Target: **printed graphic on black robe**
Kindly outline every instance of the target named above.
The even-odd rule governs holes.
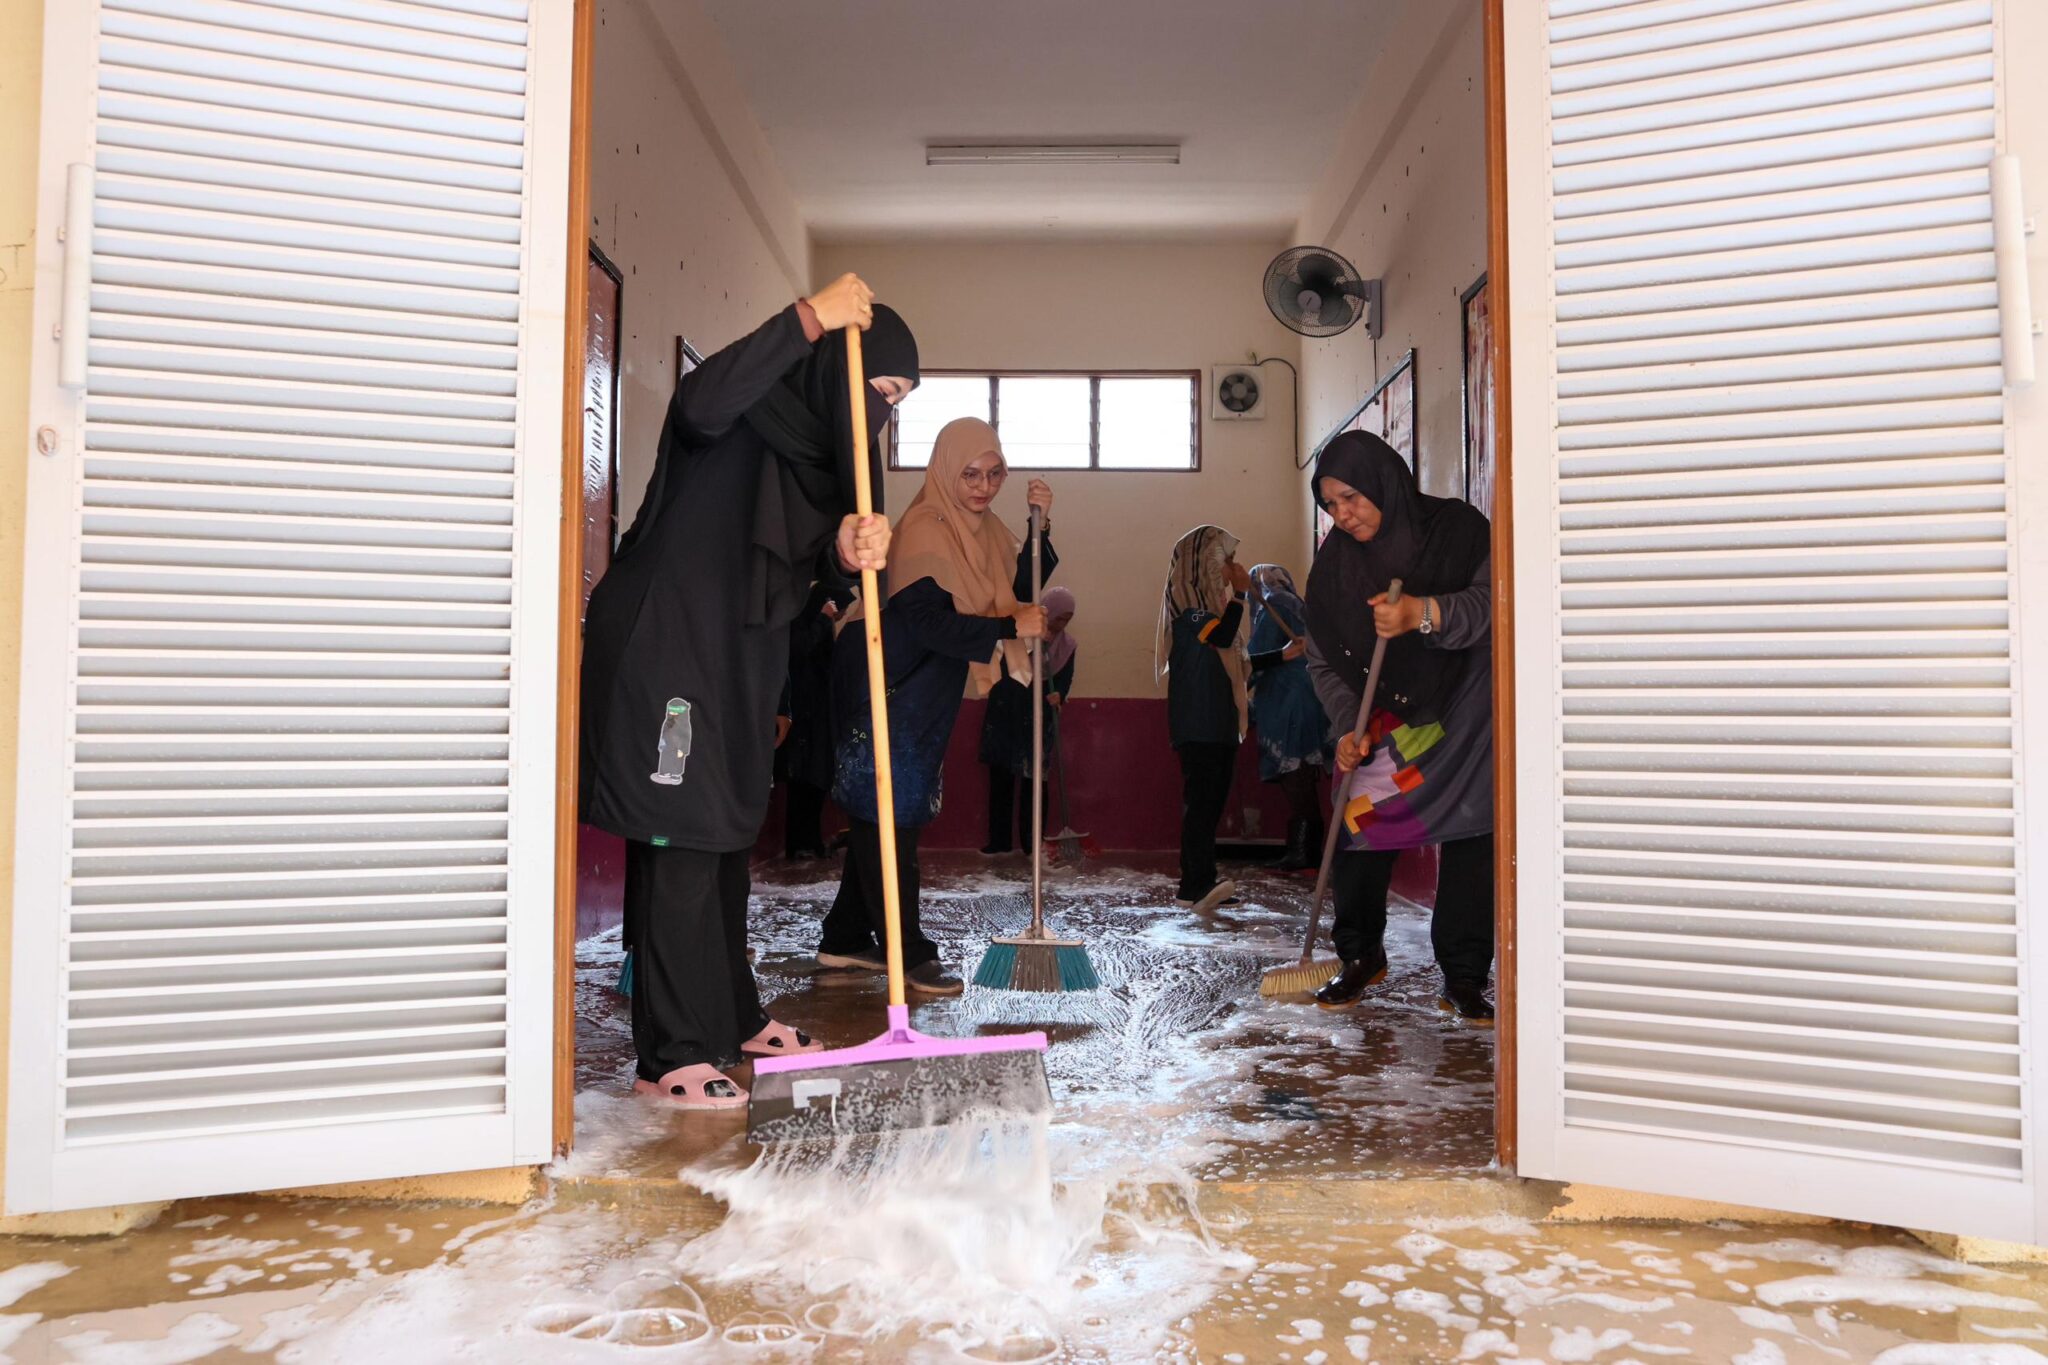
[[[658,759],[657,768],[650,776],[652,781],[665,785],[680,785],[683,781],[692,743],[691,706],[685,699],[673,698],[666,705],[657,745]]]

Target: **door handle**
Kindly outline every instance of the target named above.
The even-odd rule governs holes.
[[[2038,328],[2033,318],[2029,279],[2027,238],[2034,228],[2025,215],[2018,158],[2010,153],[1995,156],[1991,163],[1991,194],[1994,235],[1994,255],[2001,331],[2003,376],[2007,388],[2029,387],[2035,380],[2034,336]]]

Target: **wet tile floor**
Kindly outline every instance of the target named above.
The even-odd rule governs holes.
[[[1336,1015],[1256,999],[1257,972],[1291,953],[1306,884],[1251,876],[1247,907],[1206,924],[1159,904],[1171,891],[1159,867],[1127,867],[1054,882],[1053,912],[1088,939],[1105,989],[1087,997],[968,996],[920,1008],[919,1025],[939,1033],[1029,1024],[1048,1028],[1057,1113],[1050,1128],[835,1154],[823,1166],[753,1161],[734,1121],[648,1111],[616,1095],[631,1066],[623,1012],[606,988],[618,962],[615,942],[584,945],[579,1150],[559,1167],[555,1196],[520,1209],[236,1199],[192,1201],[119,1239],[0,1241],[0,1358],[71,1365],[175,1365],[185,1361],[386,1362],[776,1361],[1368,1362],[1556,1361],[2011,1365],[2048,1359],[2048,1272],[1963,1267],[1887,1229],[1557,1224],[1506,1217],[1364,1216],[1346,1192],[1484,1179],[1489,1156],[1491,1036],[1446,1022],[1434,1009],[1424,916],[1404,910],[1389,931],[1396,973],[1368,1008]],[[814,987],[803,975],[826,878],[777,870],[761,879],[757,920],[763,983],[777,1014],[838,1044],[873,1032],[879,989]],[[957,966],[971,967],[977,944],[1022,918],[1013,868],[952,866],[935,877],[931,922]]]
[[[1735,1365],[1877,1362],[1881,1365],[2011,1365],[2048,1360],[2048,1281],[2041,1273],[1972,1268],[1940,1260],[1899,1234],[1843,1229],[1534,1225],[1503,1219],[1362,1226],[1312,1215],[1216,1218],[1201,1237],[1155,1240],[1169,1222],[1156,1216],[1143,1237],[1110,1229],[1053,1282],[1033,1286],[1063,1311],[1000,1340],[929,1322],[868,1340],[842,1334],[831,1294],[815,1283],[725,1284],[684,1259],[711,1219],[646,1209],[538,1205],[523,1211],[214,1200],[178,1207],[155,1226],[117,1239],[70,1242],[12,1241],[0,1247],[0,1353],[15,1361],[123,1365],[269,1360],[300,1362],[895,1361],[1235,1362],[1335,1365],[1345,1362],[1731,1362]]]
[[[1427,912],[1397,904],[1388,925],[1391,977],[1358,1008],[1340,1013],[1260,999],[1257,986],[1264,968],[1295,957],[1312,880],[1238,869],[1245,905],[1204,918],[1172,907],[1174,882],[1162,860],[1052,874],[1047,881],[1047,915],[1058,932],[1085,940],[1103,988],[1086,994],[1040,995],[980,991],[914,1005],[914,1026],[942,1037],[1035,1027],[1051,1038],[1047,1065],[1061,1122],[1093,1129],[1106,1144],[1126,1135],[1151,1146],[1164,1139],[1204,1147],[1197,1171],[1203,1178],[1243,1180],[1485,1171],[1492,1163],[1493,1035],[1446,1019],[1435,1007],[1438,976],[1429,953]],[[836,887],[836,870],[825,864],[769,866],[757,871],[754,939],[764,1000],[772,1015],[838,1047],[879,1033],[885,999],[880,977],[828,986],[811,984],[817,927]],[[924,925],[954,969],[969,978],[988,939],[1020,929],[1029,917],[1026,862],[943,854],[926,873]],[[633,1065],[626,1003],[613,992],[620,952],[614,935],[585,943],[578,962],[579,1088],[597,1098],[630,1087]],[[608,1170],[665,1174],[727,1148],[740,1120],[691,1115],[641,1133],[630,1151],[602,1136]]]

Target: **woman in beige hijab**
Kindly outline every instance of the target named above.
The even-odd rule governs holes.
[[[1005,666],[1012,677],[1030,678],[1029,641],[1044,634],[1045,612],[1031,602],[1029,552],[990,509],[1009,473],[997,434],[988,423],[963,417],[939,432],[923,486],[896,526],[891,551],[883,634],[890,721],[904,960],[909,990],[930,995],[956,995],[963,988],[919,926],[917,843],[922,829],[937,815],[943,797],[941,770],[963,696],[985,697]],[[880,972],[883,905],[869,693],[862,629],[844,628],[835,646],[833,688],[835,771],[833,795],[852,823],[839,896],[825,921],[818,959],[828,971]],[[1049,519],[1053,493],[1043,480],[1032,479],[1026,498]],[[1048,537],[1042,565],[1047,574],[1057,562]],[[847,616],[857,621],[865,604]]]

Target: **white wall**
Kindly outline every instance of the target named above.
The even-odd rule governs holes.
[[[675,337],[684,335],[706,354],[737,338],[804,293],[810,275],[808,235],[795,203],[749,110],[723,45],[696,0],[598,0],[594,57],[589,236],[624,274],[619,506],[622,525],[629,523],[641,500],[675,376]]]
[[[1482,5],[1479,0],[1412,0],[1398,19],[1398,34],[1363,83],[1360,106],[1334,140],[1331,167],[1302,216],[1300,240],[1333,247],[1365,274],[1386,278],[1386,329],[1376,348],[1362,324],[1334,340],[1303,340],[1304,436],[1311,445],[1347,415],[1409,347],[1417,350],[1418,466],[1425,492],[1462,495],[1462,366],[1459,296],[1486,268]]]
[[[922,364],[937,369],[1199,369],[1257,354],[1297,360],[1299,338],[1271,319],[1259,291],[1262,272],[1279,242],[929,242],[816,245],[814,273],[821,282],[853,269],[904,315],[918,336]],[[1305,570],[1305,479],[1292,468],[1293,427],[1287,369],[1273,365],[1269,417],[1257,422],[1211,422],[1204,402],[1203,467],[1199,473],[1055,472],[1054,542],[1065,558],[1055,579],[1074,589],[1080,604],[1074,628],[1083,645],[1077,696],[1155,697],[1151,651],[1167,556],[1176,537],[1204,521],[1226,526],[1243,540],[1242,561],[1275,560]],[[898,514],[917,492],[922,475],[903,473],[888,476],[887,507]],[[1013,526],[1022,527],[1024,478],[1015,477],[997,505]]]

